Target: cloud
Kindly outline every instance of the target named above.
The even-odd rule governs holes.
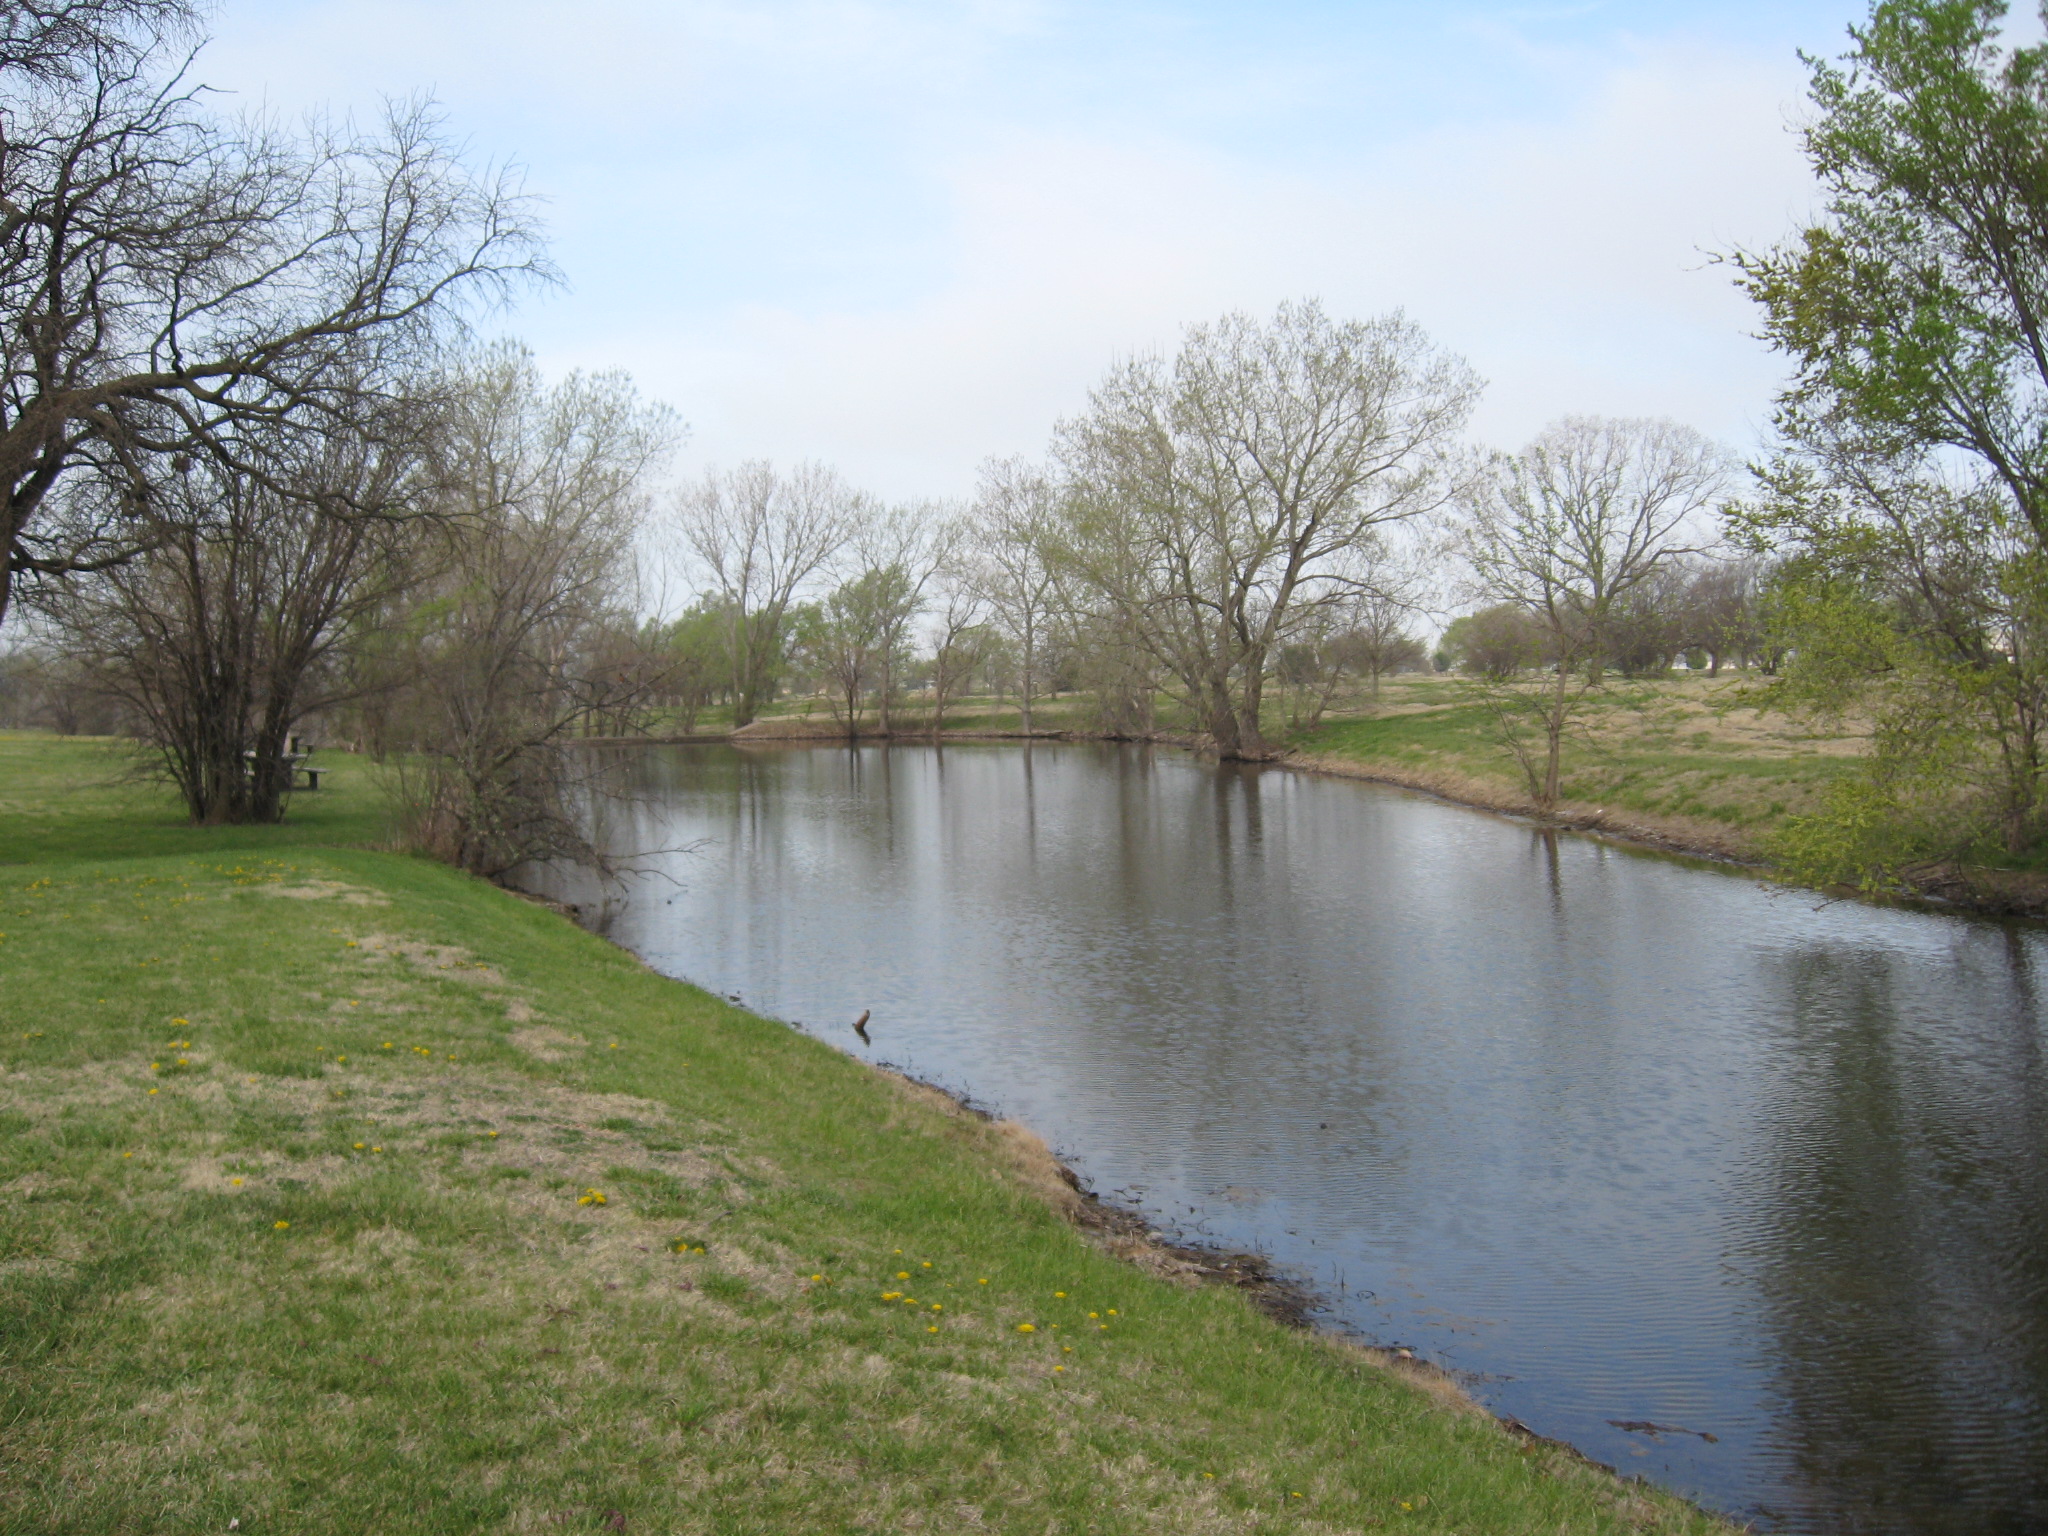
[[[1338,313],[1404,309],[1491,379],[1481,431],[1512,444],[1564,411],[1675,415],[1748,449],[1760,428],[1780,369],[1747,334],[1754,317],[1709,252],[1773,240],[1806,212],[1812,192],[1785,118],[1796,79],[1742,58],[1650,51],[1609,71],[1577,110],[1547,125],[1510,122],[1426,132],[1363,149],[1350,164],[1305,169],[1194,145],[1013,132],[949,158],[943,280],[896,303],[807,306],[752,302],[704,315],[684,336],[604,334],[574,349],[583,360],[622,354],[698,423],[698,457],[803,453],[829,458],[894,494],[959,490],[982,455],[1033,451],[1117,354],[1171,347],[1183,323],[1312,293]]]
[[[1621,8],[1665,28],[1630,40],[1601,8],[1301,4],[1263,17],[1199,0],[1080,4],[1051,0],[592,0],[573,15],[544,3],[235,0],[206,75],[286,107],[436,87],[481,154],[519,157],[552,201],[558,255],[573,284],[514,318],[550,367],[626,367],[697,426],[686,465],[751,456],[827,458],[888,495],[963,492],[984,455],[1034,451],[1117,354],[1171,346],[1183,323],[1314,294],[1339,314],[1404,309],[1492,380],[1479,429],[1513,444],[1562,411],[1672,414],[1747,449],[1763,422],[1779,368],[1747,334],[1754,320],[1708,252],[1777,238],[1812,197],[1785,118],[1803,83],[1789,48],[1671,33],[1665,8]]]

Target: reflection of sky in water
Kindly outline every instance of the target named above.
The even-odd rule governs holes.
[[[871,1008],[876,1056],[1037,1127],[1101,1190],[1123,1191],[1178,1231],[1269,1250],[1331,1296],[1336,1321],[1465,1371],[1488,1404],[1618,1465],[1793,1530],[1989,1532],[2048,1529],[2048,1225],[2041,1179],[2048,1111],[2037,931],[1762,892],[1751,880],[1532,830],[1371,786],[1203,765],[1180,754],[1075,747],[649,752],[636,762],[644,797],[610,834],[621,849],[703,844],[637,882],[611,933],[655,964],[859,1050],[846,1022]],[[1616,1418],[1714,1433],[1648,1436],[1611,1427]]]

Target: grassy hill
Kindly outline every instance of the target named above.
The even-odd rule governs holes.
[[[660,976],[549,910],[428,863],[362,846],[383,836],[372,773],[343,760],[279,829],[185,827],[160,788],[117,781],[120,762],[101,745],[0,737],[0,1532],[308,1532],[1284,1531],[1687,1532],[1722,1528],[1673,1499],[1614,1480],[1342,1347],[1268,1321],[1239,1295],[1116,1258],[1067,1221],[1047,1158],[1026,1133],[976,1120],[802,1035]]]

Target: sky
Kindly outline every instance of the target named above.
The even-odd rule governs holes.
[[[986,457],[1035,453],[1118,357],[1172,349],[1184,325],[1309,296],[1346,318],[1402,310],[1489,380],[1473,434],[1510,449],[1562,413],[1672,416],[1749,454],[1763,441],[1783,363],[1752,337],[1757,319],[1713,254],[1770,243],[1797,228],[1816,202],[1795,138],[1807,79],[1797,53],[1839,54],[1859,0],[1683,0],[1558,4],[1169,0],[223,0],[197,74],[239,106],[375,116],[385,98],[430,94],[476,162],[514,163],[544,206],[561,287],[529,295],[491,326],[529,342],[547,370],[622,368],[691,423],[678,474],[752,458],[824,460],[892,499],[966,495]]]

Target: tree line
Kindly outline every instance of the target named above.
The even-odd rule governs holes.
[[[824,465],[750,463],[672,480],[680,424],[618,373],[546,380],[518,346],[477,340],[482,320],[551,273],[532,208],[511,178],[458,155],[427,104],[394,107],[376,128],[224,118],[190,81],[198,21],[181,0],[0,4],[0,517],[5,519],[8,707],[136,734],[199,822],[276,819],[289,800],[292,738],[312,719],[397,764],[414,840],[480,873],[588,847],[579,829],[593,737],[691,729],[714,707],[738,729],[797,694],[851,732],[938,728],[969,694],[1000,691],[1028,734],[1048,694],[1081,693],[1102,733],[1197,732],[1223,757],[1260,759],[1342,697],[1405,667],[1457,668],[1473,677],[1542,804],[1559,798],[1562,744],[1605,679],[1659,671],[1680,653],[1774,676],[1778,703],[1870,718],[1876,748],[1797,850],[1816,871],[1891,867],[1902,853],[1994,845],[2016,857],[2040,842],[2043,681],[2033,643],[2048,557],[2041,428],[2048,370],[2038,317],[2048,226],[2048,53],[2003,47],[1989,0],[1880,0],[1841,63],[1815,62],[1807,150],[1829,199],[1816,225],[1780,247],[1726,257],[1793,366],[1769,460],[1749,468],[1693,429],[1657,419],[1562,418],[1512,454],[1477,450],[1466,435],[1482,381],[1402,313],[1345,320],[1306,300],[1189,327],[1174,353],[1117,362],[1036,458],[991,461],[962,501],[886,504]],[[1429,650],[1431,615],[1464,609]]]

